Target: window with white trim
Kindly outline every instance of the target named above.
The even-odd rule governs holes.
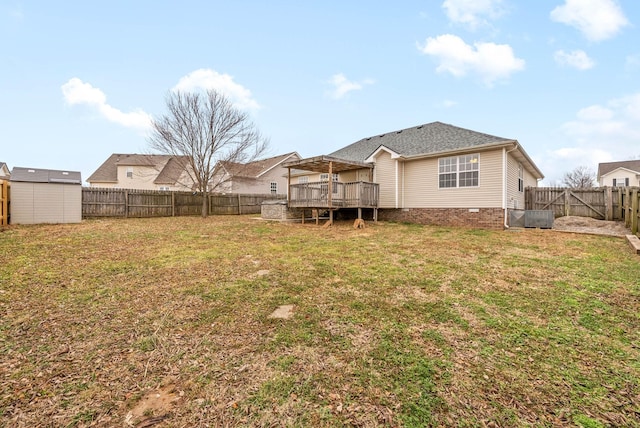
[[[521,163],[519,163],[518,166],[518,191],[522,193],[524,190],[523,167]]]
[[[132,178],[133,176],[133,167],[127,167],[126,170],[126,177],[128,178]]]
[[[323,182],[328,182],[328,177],[329,177],[328,173],[321,173],[320,176],[320,181]],[[332,176],[332,181],[336,184],[339,180],[339,174],[337,173],[333,173]],[[338,194],[338,186],[334,185],[332,187],[332,193],[336,194],[337,192]]]
[[[270,190],[271,194],[277,194],[277,182],[271,182],[270,185]]]
[[[304,184],[308,183],[308,176],[302,176],[298,177],[298,184]]]
[[[328,181],[328,173],[321,173],[320,176],[320,181]],[[334,182],[338,182],[339,180],[339,174],[335,173],[333,173],[332,176],[332,178]]]
[[[459,156],[443,158],[439,158],[439,188],[479,187],[479,154],[471,154]]]
[[[613,186],[616,187],[625,187],[629,186],[629,179],[627,178],[614,178],[613,181]]]

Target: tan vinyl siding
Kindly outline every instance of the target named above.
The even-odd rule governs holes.
[[[13,182],[12,186],[11,205],[11,224],[67,223],[74,223],[81,222],[82,216],[82,194],[81,186],[75,185],[18,182]]]
[[[379,208],[396,208],[396,161],[392,159],[390,154],[386,152],[382,152],[375,158],[375,177],[374,181],[379,184]]]
[[[629,179],[629,186],[636,186],[640,185],[640,181],[637,174],[635,172],[625,169],[620,168],[602,176],[600,182],[600,186],[613,186],[613,178],[618,182],[626,183],[625,179]]]
[[[409,208],[491,208],[502,207],[502,150],[496,150],[485,152],[479,152],[479,187],[447,188],[439,189],[438,184],[438,158],[424,159],[406,162],[404,172],[404,207]]]
[[[524,209],[524,191],[520,193],[518,189],[519,171],[519,167],[520,163],[509,153],[507,153],[507,189],[506,208],[511,209]],[[523,172],[523,179],[524,177],[524,171]],[[522,166],[523,170],[524,170],[524,166]]]

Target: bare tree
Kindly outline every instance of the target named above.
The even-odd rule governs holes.
[[[214,90],[209,90],[205,93],[170,92],[166,98],[167,114],[153,120],[151,134],[149,141],[151,149],[161,153],[175,156],[180,161],[194,187],[203,196],[202,207],[202,216],[206,217],[208,213],[207,201],[209,193],[216,191],[229,177],[222,174],[216,174],[216,167],[225,164],[244,164],[256,160],[267,151],[269,142],[262,136],[246,113],[233,106],[229,99]]]
[[[564,185],[570,188],[593,188],[596,180],[596,174],[589,168],[585,166],[578,166],[573,170],[565,174],[563,180]]]

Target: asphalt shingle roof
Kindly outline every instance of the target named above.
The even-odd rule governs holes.
[[[640,160],[629,160],[627,161],[618,161],[614,162],[600,163],[598,167],[598,178],[611,172],[619,168],[625,168],[640,173]]]
[[[159,171],[156,183],[174,183],[178,180],[183,170],[179,169],[181,157],[169,155],[143,154],[122,154],[114,153],[86,180],[89,182],[117,182],[117,170],[118,166],[143,166],[156,168]],[[173,159],[176,162],[169,162]],[[188,162],[183,162],[185,166]]]
[[[481,146],[511,142],[516,140],[482,133],[439,122],[434,122],[387,133],[362,139],[330,154],[330,156],[348,160],[363,161],[376,151],[380,146],[384,146],[398,154],[407,157],[442,153]]]
[[[14,167],[11,172],[10,181],[15,182],[55,183],[76,184],[82,184],[81,173],[76,171],[51,170],[47,169],[38,169],[32,168]]]

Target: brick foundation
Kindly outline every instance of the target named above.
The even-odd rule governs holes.
[[[474,212],[467,208],[412,208],[408,209],[379,209],[378,218],[380,220],[404,222],[429,225],[464,227],[490,229],[504,229],[504,211],[499,208],[482,208]]]

